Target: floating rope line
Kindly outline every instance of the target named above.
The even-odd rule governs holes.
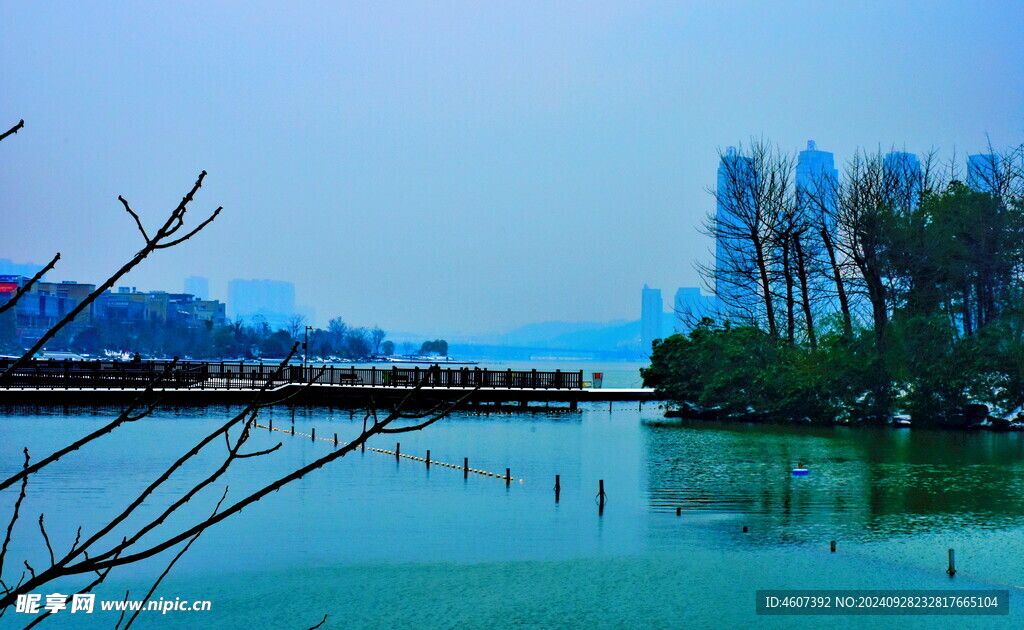
[[[432,459],[428,461],[430,466],[440,466],[475,474],[483,476],[487,476],[510,482],[517,480],[513,477],[472,468],[466,468],[462,465],[453,464]],[[348,445],[348,442],[336,441],[334,437],[316,437],[315,432],[309,434],[287,429],[254,423],[255,427],[284,433],[288,435],[306,437],[312,440],[324,441],[336,445]],[[374,452],[421,462],[428,463],[425,458],[383,449],[369,447],[366,449]]]

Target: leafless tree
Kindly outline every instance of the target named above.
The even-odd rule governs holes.
[[[715,264],[701,267],[702,275],[710,279],[725,316],[764,326],[769,334],[779,337],[784,326],[787,339],[794,339],[798,296],[803,292],[799,284],[801,275],[806,273],[805,249],[802,244],[798,255],[796,240],[806,229],[796,212],[793,176],[795,159],[764,140],[754,140],[746,151],[731,149],[721,155],[718,184],[711,192],[716,200],[716,211],[705,220],[705,232],[716,240]]]
[[[374,328],[370,331],[370,335],[372,348],[372,352],[376,355],[380,353],[381,345],[386,335],[385,331],[375,325]]]
[[[306,324],[307,319],[304,315],[298,314],[293,314],[288,319],[286,323],[286,329],[292,340],[298,340],[298,339]]]

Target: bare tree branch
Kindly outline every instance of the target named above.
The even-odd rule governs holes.
[[[144,241],[148,244],[150,239],[137,213],[134,212],[125,198],[119,195],[118,199],[123,205],[125,209],[134,220],[138,229],[143,237]]]
[[[51,566],[55,561],[53,550],[48,537],[44,524],[44,515],[45,514],[41,513],[38,520],[40,531],[45,542],[46,547],[50,557]]]
[[[156,246],[156,249],[161,249],[175,246],[191,238],[215,219],[223,209],[223,207],[218,207],[211,215],[186,235],[175,240],[165,243]]]
[[[202,532],[199,532],[186,543],[181,550],[177,553],[154,583],[143,599],[141,607],[135,611],[133,615],[125,626],[125,630],[128,630],[160,584],[175,564],[188,550],[194,542],[198,539]],[[213,514],[216,514],[227,495],[229,487],[225,487],[223,494],[213,510]]]
[[[8,130],[0,135],[0,141],[1,141],[10,135],[14,134],[24,127],[24,120],[22,119],[18,123]]]
[[[3,574],[3,564],[11,539],[13,529],[18,519],[20,507],[26,495],[26,489],[28,478],[27,474],[22,477],[20,493],[15,503],[13,513],[8,525],[3,543],[0,547],[0,578]],[[26,446],[23,450],[25,460],[23,466],[23,472],[29,468],[30,458],[28,450]]]

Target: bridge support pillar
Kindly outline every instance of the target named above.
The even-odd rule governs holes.
[[[570,401],[570,410],[574,411],[578,410],[578,400],[574,399]]]

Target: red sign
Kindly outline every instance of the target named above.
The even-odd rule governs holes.
[[[12,293],[16,292],[19,288],[17,283],[0,283],[0,293]]]

